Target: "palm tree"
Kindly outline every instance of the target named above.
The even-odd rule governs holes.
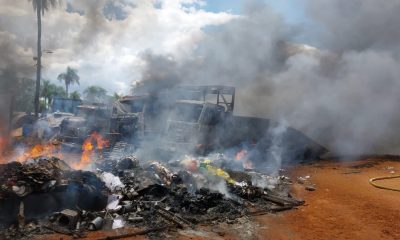
[[[79,85],[79,79],[80,79],[77,73],[77,70],[73,69],[74,68],[67,67],[66,72],[64,73],[59,74],[57,78],[59,81],[63,81],[65,84],[65,86],[67,97],[70,95],[68,95],[69,85],[76,83]]]
[[[102,102],[105,100],[107,91],[103,88],[99,86],[90,86],[84,90],[85,98],[87,101],[92,102]]]
[[[55,7],[57,2],[59,1],[56,0],[30,0],[28,1],[32,1],[33,7],[33,8],[36,12],[37,18],[38,31],[37,42],[37,64],[36,83],[35,96],[34,100],[35,110],[35,115],[36,119],[38,117],[39,109],[40,86],[41,74],[41,57],[42,53],[41,46],[41,17],[45,12],[49,10],[50,7]]]
[[[81,98],[80,94],[78,93],[80,92],[75,91],[70,94],[70,98],[76,100],[80,100]]]
[[[66,95],[66,93],[63,87],[55,85],[48,80],[44,80],[42,85],[41,86],[41,97],[45,98],[44,99],[45,107],[47,108],[51,105],[53,97],[65,97]]]

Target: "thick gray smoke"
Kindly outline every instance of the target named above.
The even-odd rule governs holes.
[[[318,32],[318,37],[321,46],[338,51],[364,51],[370,49],[384,49],[388,50],[399,49],[400,32],[398,26],[400,19],[398,12],[400,8],[400,2],[395,0],[378,2],[373,0],[355,0],[351,1],[335,0],[305,0],[307,13],[314,21],[322,27]]]
[[[28,76],[32,73],[34,73],[34,61],[32,61],[32,53],[28,50],[24,49],[17,44],[15,36],[4,32],[0,32],[0,47],[1,51],[0,66],[0,76],[1,80],[0,82],[1,90],[7,92],[12,89],[17,79]]]
[[[147,68],[143,75],[145,80],[154,80],[152,76],[160,78],[160,68],[163,76],[185,84],[223,84],[235,86],[238,92],[236,114],[261,116],[279,120],[284,119],[292,126],[301,130],[336,153],[350,154],[367,153],[399,153],[399,142],[396,130],[400,125],[400,115],[396,109],[400,100],[398,92],[400,85],[399,55],[400,51],[400,33],[398,29],[400,4],[396,1],[386,1],[382,4],[372,0],[345,1],[337,0],[304,0],[306,7],[306,14],[316,25],[316,29],[303,29],[287,24],[281,16],[271,10],[269,6],[254,0],[246,6],[244,16],[216,29],[209,29],[205,38],[190,58],[175,61],[170,57],[146,55]],[[299,44],[293,44],[300,34],[312,36],[319,49]]]
[[[22,91],[20,86],[23,86],[22,81],[26,82],[30,80],[24,79],[28,76],[31,76],[34,72],[34,63],[32,60],[32,55],[29,51],[19,47],[14,36],[0,31],[0,47],[1,51],[0,66],[0,131],[4,131],[7,127],[6,126],[9,122],[11,104],[19,98]],[[26,106],[30,105],[28,101],[25,105]],[[33,102],[33,98],[27,100]],[[28,87],[25,84],[24,87]]]
[[[105,0],[97,1],[90,0],[88,1],[72,1],[70,6],[77,9],[74,11],[80,11],[85,14],[86,21],[81,30],[77,38],[75,43],[75,47],[79,50],[83,50],[89,47],[96,39],[99,35],[107,31],[108,31],[107,27],[107,22],[102,13],[104,5],[106,1]]]

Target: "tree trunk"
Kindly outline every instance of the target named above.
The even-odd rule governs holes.
[[[36,84],[35,97],[34,101],[35,109],[35,117],[38,118],[39,114],[39,100],[40,90],[41,70],[41,17],[42,1],[40,0],[38,1],[37,2],[37,18],[38,30],[37,49],[37,65]]]
[[[67,84],[67,81],[65,85],[66,85],[66,98],[68,98],[69,94],[69,84]]]

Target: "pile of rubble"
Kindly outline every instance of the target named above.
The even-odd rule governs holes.
[[[56,158],[38,158],[22,163],[14,162],[0,166],[0,221],[1,225],[0,238],[4,239],[27,238],[33,234],[42,234],[54,232],[82,237],[86,231],[120,228],[126,226],[133,226],[154,231],[174,227],[180,228],[193,227],[200,223],[213,223],[221,221],[231,223],[243,216],[285,210],[304,204],[289,195],[290,179],[284,176],[271,177],[257,172],[230,171],[220,168],[210,160],[187,160],[176,163],[164,164],[157,162],[141,163],[134,157],[125,157],[117,161],[104,161],[96,164],[96,172],[72,170],[65,162]],[[142,234],[150,232],[144,230]]]

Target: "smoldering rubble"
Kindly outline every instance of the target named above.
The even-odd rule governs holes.
[[[293,198],[288,191],[292,180],[283,175],[271,176],[252,171],[244,172],[229,170],[231,159],[225,159],[219,155],[219,159],[196,158],[187,156],[180,161],[168,164],[157,162],[142,162],[133,156],[126,156],[116,161],[97,161],[95,172],[73,170],[63,161],[54,157],[41,157],[30,159],[23,163],[16,162],[0,165],[0,197],[1,235],[3,239],[27,238],[33,235],[44,234],[54,232],[82,237],[86,232],[104,229],[114,229],[126,226],[132,226],[159,231],[168,228],[195,228],[198,223],[234,222],[239,218],[245,216],[285,210],[302,205],[303,201]],[[224,169],[219,168],[224,163]]]

